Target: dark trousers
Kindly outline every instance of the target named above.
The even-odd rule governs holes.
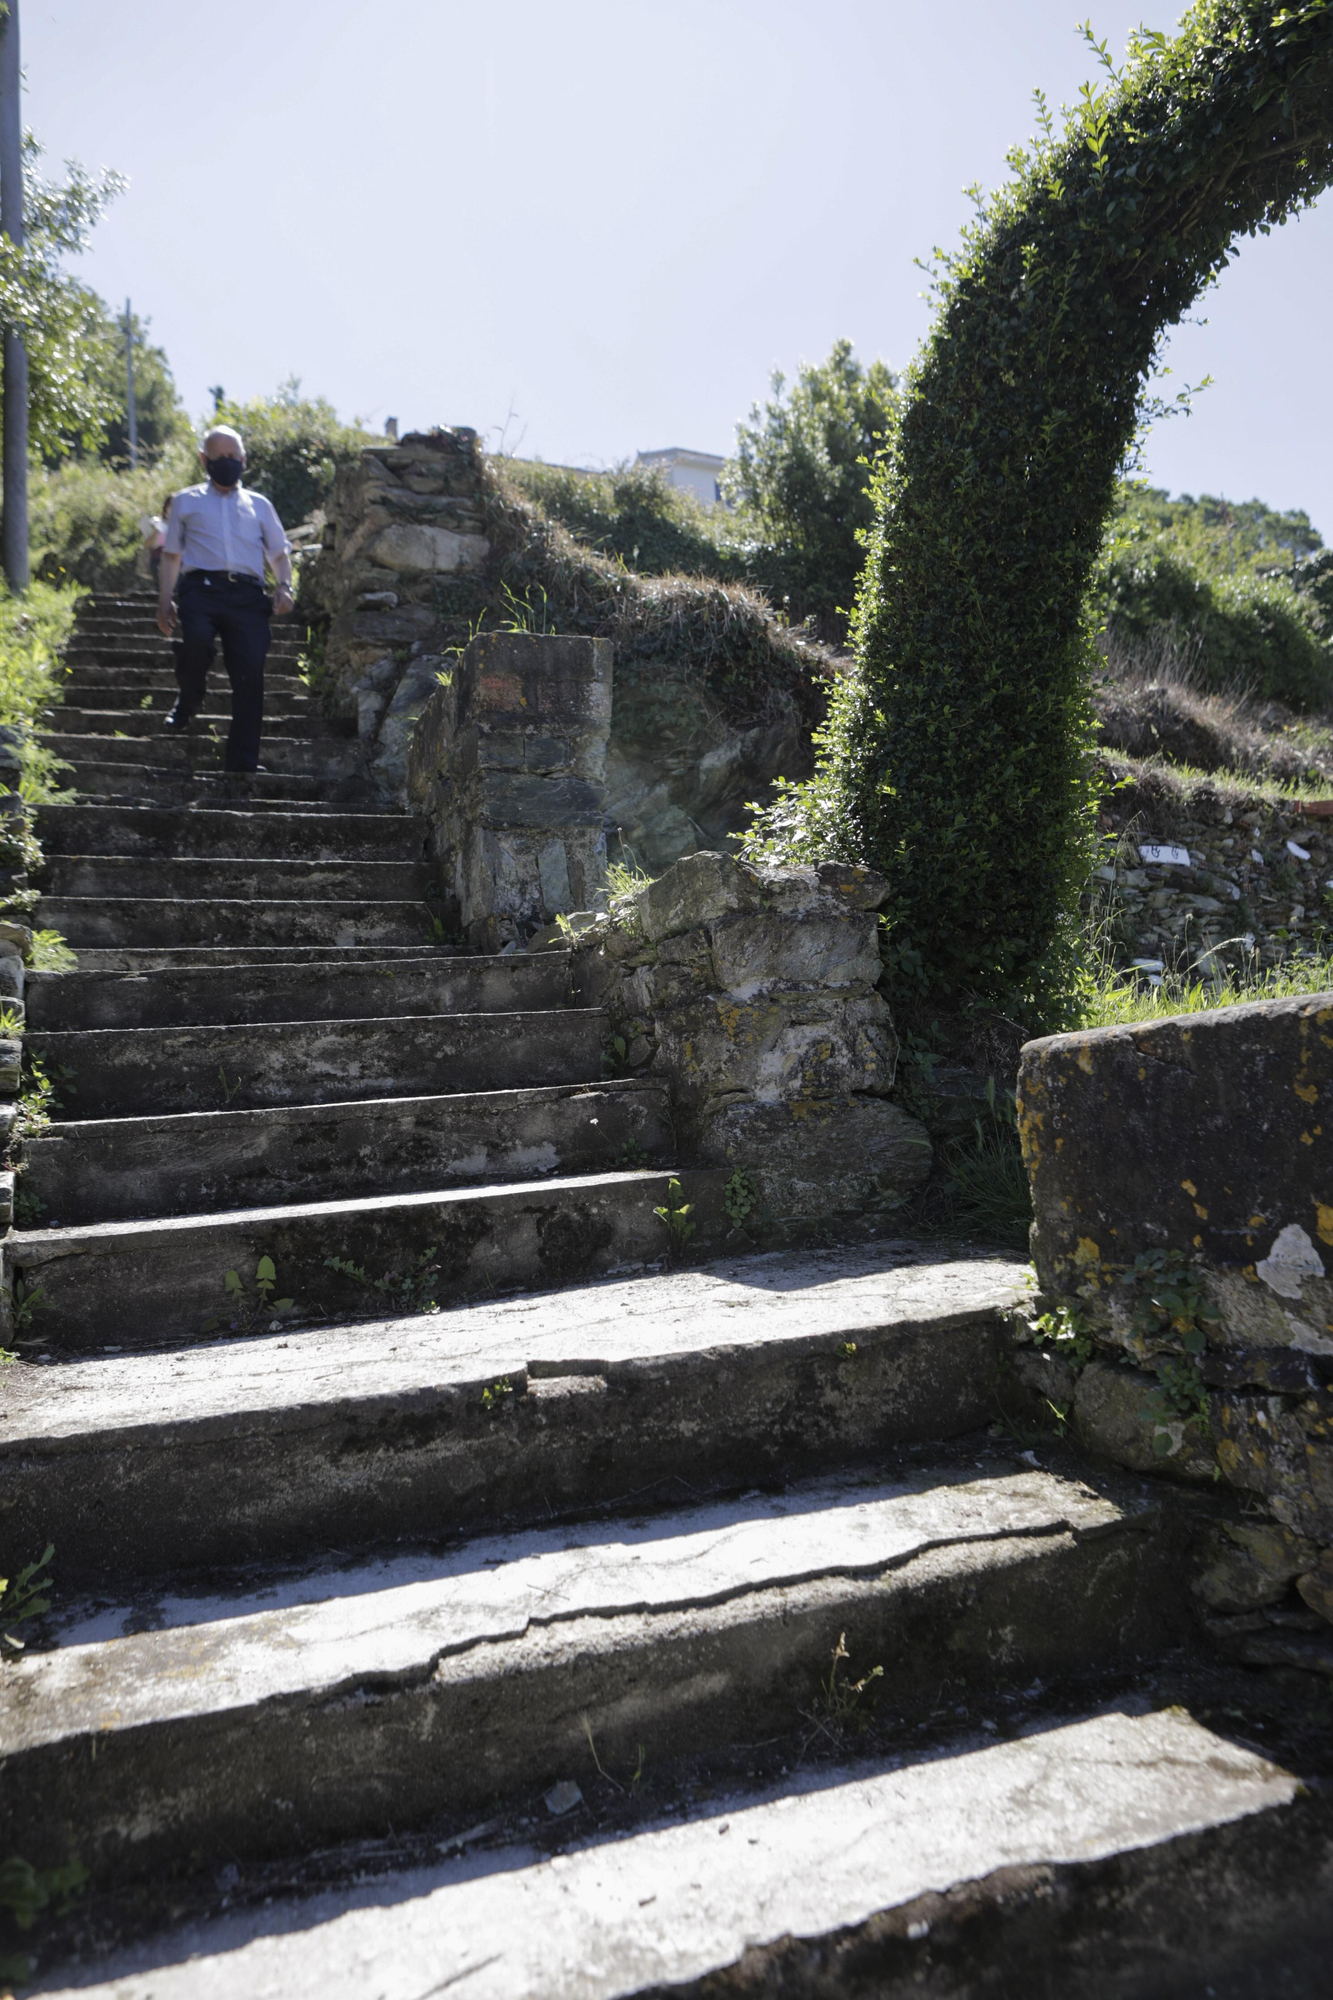
[[[223,659],[231,686],[232,716],[225,756],[225,769],[236,772],[253,771],[257,765],[263,714],[264,666],[271,639],[271,600],[258,580],[224,578],[220,574],[190,571],[181,582],[178,599],[180,634],[175,669],[180,691],[177,714],[194,715],[204,703],[208,670],[213,662],[215,639],[221,641]]]

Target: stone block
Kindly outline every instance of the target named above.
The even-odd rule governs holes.
[[[1294,1405],[1285,1398],[1221,1394],[1212,1398],[1217,1460],[1230,1484],[1261,1495],[1281,1522],[1322,1545],[1333,1544],[1333,1393],[1322,1391]]]
[[[22,958],[18,954],[0,950],[0,1000],[23,1001],[25,984],[25,970]]]
[[[507,716],[524,723],[563,724],[596,730],[604,744],[611,718],[613,649],[610,641],[585,637],[490,632],[478,635],[465,649],[460,666],[460,726],[494,724]]]
[[[0,1097],[14,1098],[18,1095],[21,1083],[22,1042],[15,1038],[0,1038]]]
[[[509,827],[532,829],[594,824],[600,828],[603,820],[603,795],[601,788],[578,778],[484,771],[469,790],[469,810],[475,813],[478,823],[496,828]]]
[[[1333,1624],[1333,1552],[1325,1551],[1312,1571],[1297,1578],[1297,1590],[1307,1606],[1323,1619]]]
[[[1084,1294],[1095,1314],[1113,1272],[1154,1247],[1190,1256],[1214,1275],[1209,1288],[1222,1317],[1219,1340],[1249,1347],[1280,1345],[1333,1355],[1333,1285],[1326,1274],[1333,1249],[1333,994],[1274,1001],[1036,1041],[1023,1051],[1018,1091],[1020,1128],[1034,1200],[1033,1252],[1044,1292]]]
[[[1210,1431],[1202,1419],[1187,1420],[1162,1412],[1161,1386],[1155,1374],[1094,1360],[1081,1372],[1075,1395],[1075,1417],[1079,1436],[1090,1449],[1135,1471],[1161,1473],[1192,1483],[1214,1482],[1217,1462]]]
[[[1285,1595],[1292,1581],[1317,1563],[1319,1553],[1314,1544],[1277,1522],[1229,1522],[1216,1525],[1206,1544],[1205,1563],[1193,1581],[1192,1590],[1206,1608],[1221,1615],[1237,1614],[1277,1603]]]
[[[877,994],[847,998],[817,993],[771,996],[746,1003],[711,994],[658,1020],[659,1065],[673,1075],[681,1102],[698,1105],[708,1098],[734,1093],[769,1102],[859,1094],[886,1095],[891,1088],[898,1044],[887,1005]]]
[[[727,916],[708,925],[718,989],[746,1000],[782,987],[874,988],[882,970],[877,941],[878,918],[853,909],[825,908],[827,900],[821,893],[818,907],[803,914],[787,914],[771,909]]]
[[[762,906],[757,872],[720,853],[701,852],[686,856],[636,895],[635,906],[643,935],[652,943],[734,914],[756,911]]]
[[[25,964],[31,961],[33,945],[33,931],[27,926],[0,919],[0,951],[16,951]]]
[[[896,1105],[882,1098],[844,1097],[783,1103],[730,1102],[705,1115],[699,1134],[700,1157],[711,1164],[750,1169],[758,1178],[766,1208],[777,1222],[857,1213],[878,1215],[900,1207],[920,1187],[931,1167],[931,1145],[923,1127]]]
[[[480,568],[490,553],[489,541],[476,534],[461,534],[449,528],[419,523],[395,523],[380,530],[368,551],[370,561],[382,569],[407,573],[445,573]]]

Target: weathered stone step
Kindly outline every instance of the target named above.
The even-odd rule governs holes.
[[[133,685],[101,685],[83,680],[67,682],[61,690],[63,702],[43,711],[43,721],[54,728],[65,714],[97,710],[109,718],[105,726],[112,732],[122,725],[125,713],[154,717],[158,727],[174,705],[179,691],[174,678],[156,675],[154,681]],[[303,722],[316,718],[332,733],[338,733],[335,724],[324,724],[303,686],[287,678],[266,677],[265,690],[266,709],[271,714],[289,714]],[[229,692],[225,681],[208,691],[208,709],[211,714],[229,716]]]
[[[365,786],[354,780],[331,785],[320,778],[260,772],[239,778],[215,768],[162,767],[125,763],[102,763],[81,756],[69,761],[58,782],[73,787],[84,801],[94,804],[130,803],[150,805],[165,802],[176,805],[215,804],[240,810],[245,800],[253,800],[268,809],[293,806],[308,810],[323,805],[338,811],[354,810],[360,796],[375,810],[383,810]]]
[[[123,739],[161,739],[164,735],[163,714],[132,708],[92,709],[67,702],[48,713],[62,736],[77,734]],[[264,727],[282,739],[329,733],[315,727],[309,714],[288,711],[284,713],[266,713]],[[230,720],[230,713],[214,706],[210,709],[199,712],[193,720],[197,737],[206,738],[210,733],[225,736]],[[178,742],[182,739],[168,735],[166,741]]]
[[[45,1203],[44,1223],[76,1224],[336,1199],[613,1170],[626,1164],[669,1164],[675,1150],[664,1086],[625,1080],[452,1095],[347,1101],[252,1110],[137,1117],[56,1124],[24,1146],[23,1189]]]
[[[43,898],[41,913],[44,925],[58,929],[76,951],[84,946],[147,946],[194,943],[210,945],[364,944],[417,945],[429,941],[429,917],[423,903],[365,903],[332,901],[215,901],[196,905],[169,899],[139,899],[118,904],[105,898]]]
[[[489,1536],[445,1554],[408,1555],[269,1579],[222,1597],[182,1592],[125,1605],[119,1621],[106,1605],[65,1623],[57,1650],[10,1663],[0,1690],[0,1739],[7,1745],[0,1836],[5,1852],[76,1851],[98,1881],[145,1880],[189,1854],[199,1867],[282,1854],[529,1796],[589,1766],[588,1732],[603,1766],[614,1771],[793,1731],[816,1703],[841,1631],[860,1670],[880,1667],[877,1695],[897,1713],[930,1715],[943,1681],[981,1686],[989,1700],[1028,1681],[1171,1643],[1189,1616],[1169,1582],[1158,1506],[1127,1480],[1088,1485],[996,1457],[967,1473],[816,1481],[659,1515],[543,1529]]]
[[[161,731],[151,737],[42,730],[39,740],[58,757],[80,764],[148,764],[178,777],[190,777],[193,765],[217,771],[221,766],[223,736],[214,744],[201,732],[187,739],[171,738]],[[356,771],[358,746],[342,737],[307,738],[263,735],[260,760],[270,775],[317,777],[325,781]]]
[[[88,954],[81,953],[77,972],[27,975],[27,1021],[30,1031],[147,1027],[327,1019],[342,1021],[402,1014],[471,1014],[565,1008],[573,998],[567,953],[480,957],[426,955],[421,956],[294,964],[275,953],[275,963],[220,966],[215,962],[172,970],[161,968],[137,974],[85,969]]]
[[[123,638],[99,639],[95,642],[85,643],[81,634],[76,633],[72,644],[64,656],[66,665],[76,669],[86,665],[118,665],[155,664],[162,660],[170,663],[173,657],[173,642],[157,637],[127,635]],[[274,640],[265,659],[295,667],[301,654],[301,646],[289,641]],[[219,649],[214,656],[218,671],[225,673]]]
[[[365,967],[379,963],[406,964],[419,959],[448,960],[462,955],[456,945],[247,945],[239,943],[223,946],[196,946],[124,948],[84,947],[77,954],[77,972],[139,974],[157,971],[177,972],[200,967],[230,968],[237,966],[258,967],[320,965],[335,967],[345,963]],[[32,979],[60,978],[67,975],[31,975]]]
[[[608,1503],[726,1490],[978,1431],[996,1410],[1002,1314],[1024,1295],[1024,1269],[1016,1260],[949,1254],[947,1247],[889,1242],[828,1251],[757,1255],[403,1318],[132,1354],[108,1354],[9,1369],[0,1417],[0,1479],[7,1496],[3,1546],[16,1551],[55,1540],[65,1580],[158,1577],[252,1560],[301,1558],[328,1547],[363,1549],[405,1535],[537,1523]],[[511,1386],[496,1414],[481,1395],[499,1380]],[[364,1309],[392,1314],[394,1301],[366,1291]],[[603,1094],[642,1103],[636,1091],[604,1085]]]
[[[62,1117],[92,1118],[276,1105],[332,1103],[592,1080],[600,1076],[607,1021],[602,1009],[572,1009],[393,1017],[32,1033],[27,1048],[64,1079],[57,1085]]]
[[[358,1846],[335,1875],[328,1858],[301,1890],[211,1897],[208,1912],[114,1951],[95,1969],[85,1956],[39,1980],[41,1994],[94,2000],[362,2000],[369,1994],[412,2000],[457,1988],[471,2000],[775,2000],[778,1994],[810,2000],[968,2000],[985,1992],[1041,1999],[1216,1995],[1222,2000],[1317,1996],[1330,1942],[1323,1885],[1333,1861],[1328,1815],[1291,1775],[1176,1708],[1120,1709],[1086,1718],[1047,1712],[1005,1742],[965,1733],[924,1755],[862,1758],[765,1785],[714,1789],[671,1814],[643,1813],[609,1833],[584,1811],[553,1827],[538,1798],[525,1802],[529,1814],[458,1830],[426,1859],[387,1870]],[[569,1765],[597,1800],[613,1797],[586,1747]]]
[[[260,807],[251,811],[129,807],[97,807],[82,805],[41,805],[36,812],[36,834],[48,858],[56,855],[96,853],[169,859],[220,856],[299,857],[314,861],[351,860],[417,862],[422,856],[425,832],[421,820],[404,814],[270,813]]]
[[[180,690],[169,659],[160,666],[137,668],[85,666],[69,673],[58,685],[64,701],[71,704],[108,708],[138,708],[147,694],[155,707],[170,707]],[[308,686],[295,674],[279,669],[265,668],[265,698],[272,705],[297,705],[310,699]],[[227,699],[228,685],[224,671],[209,680],[219,702]]]
[[[9,1299],[16,1274],[43,1293],[32,1330],[43,1343],[72,1352],[95,1351],[110,1342],[144,1345],[207,1339],[206,1323],[231,1312],[224,1276],[235,1269],[250,1286],[261,1256],[275,1260],[280,1288],[302,1317],[364,1313],[369,1294],[352,1279],[327,1267],[328,1258],[350,1260],[375,1277],[390,1271],[402,1279],[424,1258],[437,1268],[429,1283],[441,1305],[506,1290],[575,1284],[622,1265],[644,1263],[662,1255],[664,1232],[653,1208],[667,1202],[669,1176],[663,1171],[634,1170],[623,1173],[247,1210],[212,1216],[13,1232],[0,1243],[5,1259],[4,1297]],[[701,1246],[720,1239],[724,1172],[694,1169],[681,1175],[687,1198],[695,1201]]]
[[[68,854],[49,857],[36,878],[44,894],[57,899],[84,898],[215,900],[257,899],[264,901],[310,898],[322,901],[403,903],[423,899],[433,884],[421,863],[372,860],[309,860],[291,857],[266,859],[250,856],[206,858],[193,856],[170,860],[108,854]]]

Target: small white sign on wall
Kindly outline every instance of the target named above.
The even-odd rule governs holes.
[[[1191,866],[1190,854],[1187,848],[1173,845],[1151,844],[1139,846],[1140,857],[1142,865],[1163,865],[1178,866],[1187,868]]]

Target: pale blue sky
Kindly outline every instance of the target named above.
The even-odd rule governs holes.
[[[216,381],[240,398],[271,391],[288,374],[374,424],[470,423],[513,446],[558,462],[609,463],[644,448],[681,444],[724,453],[772,367],[822,357],[838,335],[901,366],[928,323],[914,258],[953,238],[968,211],[962,188],[1001,177],[1005,148],[1032,130],[1031,88],[1070,99],[1092,65],[1074,29],[1089,0],[962,0],[928,9],[892,0],[326,0],[22,0],[28,117],[52,155],[119,167],[131,180],[81,267],[89,283],[149,316],[193,412]],[[1304,508],[1333,540],[1333,426],[1324,343],[1333,299],[1333,199],[1298,222],[1246,247],[1207,302],[1208,327],[1183,329],[1172,346],[1177,378],[1217,377],[1193,414],[1154,433],[1148,468],[1159,484]],[[1118,52],[1144,5],[1113,0],[1093,17]]]

